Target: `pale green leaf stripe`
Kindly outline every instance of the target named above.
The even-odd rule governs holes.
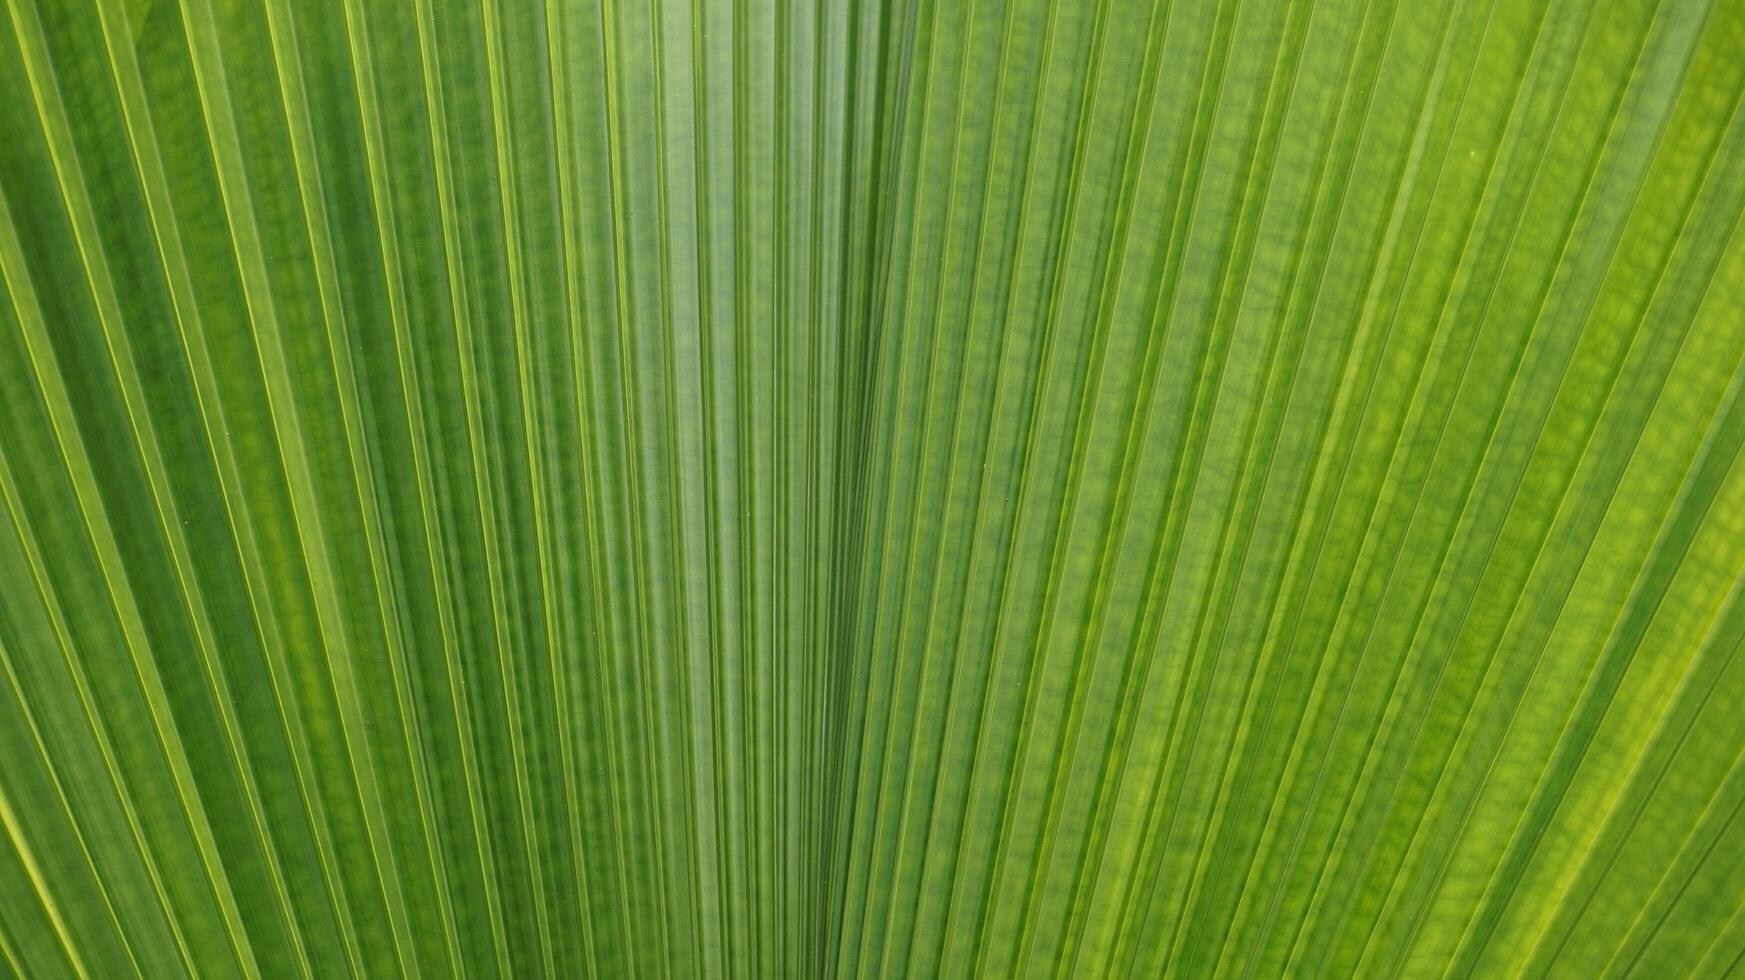
[[[1,977],[1596,977],[1745,977],[1745,3],[1732,0],[301,0],[0,0],[0,949]]]

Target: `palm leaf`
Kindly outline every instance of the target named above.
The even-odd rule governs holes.
[[[1732,976],[1745,968],[1745,242],[1745,5],[1731,0],[733,0],[306,0],[0,0],[0,974],[23,977],[652,976],[821,977]]]

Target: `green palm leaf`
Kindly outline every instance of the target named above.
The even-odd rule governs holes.
[[[682,977],[1715,977],[1745,972],[1745,238],[1745,4],[1731,0],[545,0],[0,0],[0,976],[85,978],[425,976]]]

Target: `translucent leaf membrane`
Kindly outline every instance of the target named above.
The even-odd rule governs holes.
[[[1745,380],[1745,5],[1729,0],[544,0],[0,0],[0,977],[203,977],[1728,977],[1745,968]]]

